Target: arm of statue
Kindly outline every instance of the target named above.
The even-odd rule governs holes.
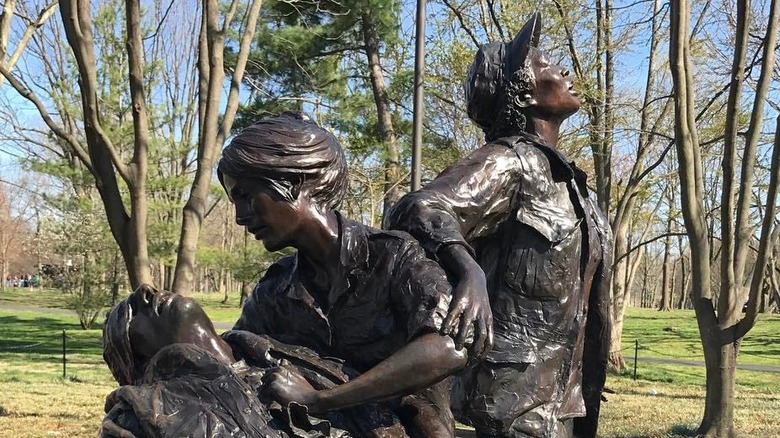
[[[596,215],[596,219],[601,244],[602,260],[594,275],[590,293],[586,321],[586,333],[583,352],[582,383],[582,392],[586,410],[586,416],[575,418],[574,423],[574,437],[592,437],[597,435],[601,398],[606,378],[612,323],[610,309],[610,285],[612,266],[612,236],[608,221],[598,209],[593,200],[595,196],[589,198]]]
[[[416,238],[430,255],[438,257],[441,249],[451,244],[460,244],[471,250],[470,244],[481,237],[492,233],[511,216],[513,199],[522,180],[523,166],[516,154],[510,147],[498,144],[488,144],[476,150],[469,156],[449,167],[422,189],[405,195],[392,207],[387,220],[388,228],[406,231]]]
[[[454,337],[456,348],[463,348],[469,329],[468,325],[473,322],[474,328],[474,340],[470,350],[479,359],[483,359],[493,346],[493,334],[492,313],[486,285],[486,279],[483,271],[464,246],[455,244],[444,247],[439,254],[440,262],[445,271],[452,273],[457,276],[457,285],[453,288],[451,301],[447,316],[442,325],[440,333]]]
[[[470,351],[477,357],[484,357],[492,346],[492,317],[486,286],[485,274],[474,259],[470,244],[479,238],[492,233],[509,218],[512,211],[512,199],[521,183],[523,167],[514,151],[505,145],[489,144],[475,151],[468,157],[448,168],[423,189],[406,195],[393,207],[388,218],[388,226],[392,229],[407,231],[419,241],[429,254],[437,258],[447,273],[457,279],[448,315],[442,327],[442,334],[454,334],[457,346],[462,346],[467,333],[473,324],[475,338]]]
[[[290,369],[283,367],[272,374],[266,384],[266,389],[276,400],[285,405],[294,402],[307,406],[309,412],[314,414],[352,406],[380,401],[414,393],[435,383],[454,373],[466,365],[468,358],[465,351],[456,349],[452,338],[435,333],[427,333],[418,337],[380,363],[354,379],[331,389],[317,391],[301,376]]]

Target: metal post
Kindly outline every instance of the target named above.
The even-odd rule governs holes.
[[[635,382],[637,379],[637,370],[638,354],[638,350],[639,344],[638,340],[635,340],[635,346],[634,365],[634,371],[633,378]]]
[[[416,22],[415,49],[414,92],[413,117],[413,133],[412,156],[411,181],[411,190],[418,190],[421,185],[421,175],[420,168],[421,164],[422,128],[424,113],[423,88],[424,76],[425,54],[425,30],[426,0],[417,0]]]
[[[62,363],[63,369],[62,376],[64,380],[66,377],[66,333],[64,329],[62,331]]]

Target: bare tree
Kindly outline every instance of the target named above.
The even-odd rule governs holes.
[[[262,0],[248,0],[248,5],[240,32],[241,38],[233,73],[225,111],[220,115],[220,105],[225,74],[224,59],[225,40],[239,4],[239,0],[232,0],[220,24],[219,2],[215,0],[204,0],[203,14],[199,44],[199,102],[200,125],[198,142],[197,167],[189,198],[183,210],[182,224],[172,291],[176,293],[188,293],[192,290],[194,278],[196,253],[200,232],[207,206],[207,198],[215,159],[231,128],[239,105],[239,89],[244,73],[255,31]]]
[[[8,49],[11,26],[15,13],[15,9],[17,5],[17,0],[6,0],[3,6],[3,10],[0,14],[0,65],[3,65],[8,71],[12,71],[32,37],[35,31],[45,23],[55,13],[59,0],[55,0],[43,6],[34,20],[28,17],[27,24],[12,53],[8,57]],[[0,76],[0,87],[4,81],[4,76]]]
[[[672,301],[674,285],[675,271],[675,265],[672,260],[671,247],[672,249],[672,230],[674,222],[674,190],[667,190],[668,209],[665,232],[662,268],[661,299],[659,307],[659,311],[670,311],[672,308]]]
[[[753,230],[748,220],[757,146],[764,115],[764,104],[773,69],[780,11],[776,0],[771,1],[769,22],[763,41],[764,47],[760,73],[745,141],[740,179],[736,182],[733,170],[736,166],[737,121],[747,48],[750,7],[747,0],[737,1],[736,41],[727,109],[727,123],[723,161],[724,177],[721,211],[722,241],[720,291],[716,305],[710,278],[709,244],[703,199],[703,179],[701,150],[695,118],[693,75],[690,48],[690,4],[688,0],[673,0],[671,6],[670,62],[675,93],[675,136],[678,154],[683,216],[691,246],[692,298],[705,356],[707,391],[704,414],[698,433],[706,437],[733,437],[735,369],[741,340],[755,324],[760,291],[766,272],[767,257],[770,249],[770,234],[774,225],[776,195],[780,170],[780,128],[776,133],[764,219],[761,226],[757,257],[749,288],[747,311],[743,318],[741,310],[744,300],[747,254]]]
[[[655,95],[657,86],[656,79],[659,70],[658,47],[662,34],[661,30],[660,1],[655,0],[653,9],[649,58],[642,106],[640,110],[640,130],[636,152],[630,173],[617,197],[613,220],[611,224],[615,238],[613,279],[612,277],[612,316],[613,320],[611,340],[610,366],[620,370],[624,368],[621,347],[623,323],[633,276],[628,273],[636,270],[640,257],[636,257],[633,264],[630,263],[632,259],[627,257],[631,219],[635,213],[636,206],[640,199],[639,195],[647,177],[661,162],[665,153],[660,153],[660,158],[647,164],[647,156],[652,150],[658,139],[655,134],[671,109],[671,100],[665,100],[661,110],[656,110],[652,104],[658,100]]]
[[[125,0],[125,23],[130,107],[133,119],[133,140],[129,151],[110,134],[104,114],[107,104],[98,97],[100,84],[97,72],[96,46],[93,34],[92,6],[89,0],[62,0],[59,6],[65,35],[78,69],[78,82],[83,120],[83,135],[69,111],[58,112],[59,122],[33,88],[27,86],[4,65],[0,65],[0,72],[13,88],[36,107],[46,125],[64,147],[66,155],[73,156],[91,175],[102,200],[110,228],[123,256],[132,288],[144,282],[152,282],[147,234],[149,150],[153,132],[148,111],[149,100],[146,89],[144,58],[145,47],[141,29],[140,0]],[[182,217],[182,227],[173,290],[184,294],[191,290],[198,236],[204,215],[215,156],[230,130],[238,104],[238,93],[262,0],[232,1],[222,15],[217,0],[204,0],[201,30],[199,34],[199,73],[197,170]],[[238,30],[242,36],[226,107],[222,112],[222,89],[225,80],[224,49],[226,33],[240,18],[244,24]],[[170,129],[169,134],[174,137],[187,132]],[[44,16],[51,6],[47,6],[39,15]]]
[[[11,269],[12,263],[24,253],[24,247],[29,233],[27,218],[23,215],[30,210],[28,203],[29,199],[24,199],[19,196],[14,196],[13,193],[18,193],[18,190],[6,191],[6,185],[0,182],[0,290],[4,289],[7,277],[12,274]],[[7,192],[11,193],[10,197]]]
[[[377,24],[372,16],[373,11],[367,10],[362,12],[361,25],[363,35],[364,49],[370,70],[369,75],[379,122],[379,131],[384,142],[387,156],[385,162],[383,219],[390,208],[401,196],[400,188],[398,187],[400,158],[397,135],[393,126],[393,119],[381,65],[380,48],[380,42]]]

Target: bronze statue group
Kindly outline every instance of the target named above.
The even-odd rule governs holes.
[[[538,46],[541,17],[536,12],[510,43],[494,42],[479,48],[465,85],[468,116],[483,129],[487,143],[447,169],[423,189],[407,194],[393,207],[383,231],[343,217],[337,209],[347,188],[347,169],[343,149],[333,135],[299,112],[263,119],[239,133],[224,150],[218,166],[218,178],[235,207],[236,221],[272,251],[292,246],[297,252],[274,263],[259,281],[232,330],[219,335],[196,301],[143,285],[111,311],[104,327],[104,358],[120,386],[108,396],[100,436],[133,437],[455,437],[455,420],[473,426],[478,437],[595,437],[609,341],[608,290],[611,236],[608,225],[587,187],[585,173],[556,149],[561,123],[580,108],[570,73],[556,65]]]

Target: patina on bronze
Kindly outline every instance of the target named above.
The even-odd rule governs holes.
[[[542,17],[536,12],[510,43],[494,42],[479,48],[465,84],[468,114],[484,131],[488,143],[444,171],[423,189],[406,195],[394,207],[389,218],[389,227],[411,232],[457,281],[452,300],[466,310],[450,326],[468,325],[488,299],[493,321],[494,346],[485,360],[469,368],[458,380],[453,393],[453,408],[458,419],[474,425],[479,436],[560,438],[573,435],[592,438],[596,434],[601,394],[605,378],[609,333],[608,291],[612,242],[608,223],[586,187],[586,174],[556,149],[561,123],[580,108],[570,73],[553,63],[548,54],[537,48]]]
[[[454,424],[449,404],[449,383],[445,378],[466,366],[469,357],[465,349],[457,348],[452,337],[439,333],[450,302],[451,287],[442,268],[427,257],[419,243],[405,232],[377,230],[345,218],[335,210],[342,200],[347,180],[344,152],[335,137],[301,113],[288,113],[263,120],[239,133],[224,151],[218,166],[218,176],[236,209],[236,221],[272,251],[292,246],[297,252],[274,263],[255,288],[234,328],[309,348],[320,357],[337,357],[358,374],[334,388],[317,390],[301,376],[272,372],[266,385],[270,395],[283,406],[296,402],[315,414],[381,401],[388,403],[411,437],[454,437]],[[481,352],[484,341],[474,341],[470,324],[459,337],[481,345],[470,351]]]
[[[104,331],[104,356],[117,381],[123,385],[108,397],[102,436],[167,436],[360,437],[454,437],[454,422],[450,407],[450,375],[465,367],[470,357],[466,349],[456,347],[453,337],[439,333],[451,301],[451,287],[442,268],[426,256],[423,248],[407,233],[374,229],[345,218],[336,211],[346,189],[346,165],[343,150],[334,136],[300,113],[288,113],[265,119],[239,133],[224,151],[217,173],[236,210],[236,221],[273,251],[293,246],[297,252],[274,263],[258,283],[233,329],[219,338],[205,314],[193,300],[144,286],[110,312]],[[485,343],[475,349],[471,325],[456,336],[478,353]]]
[[[340,361],[321,357],[305,347],[285,344],[271,338],[233,329],[219,337],[201,307],[192,299],[142,285],[132,295],[115,306],[108,315],[103,334],[105,361],[121,386],[107,397],[105,406],[106,414],[99,435],[103,437],[250,437],[283,438],[344,437],[407,437],[406,432],[389,404],[375,404],[352,407],[312,416],[303,405],[292,403],[282,407],[264,388],[270,376],[281,375],[304,379],[313,389],[332,389],[359,374]]]

